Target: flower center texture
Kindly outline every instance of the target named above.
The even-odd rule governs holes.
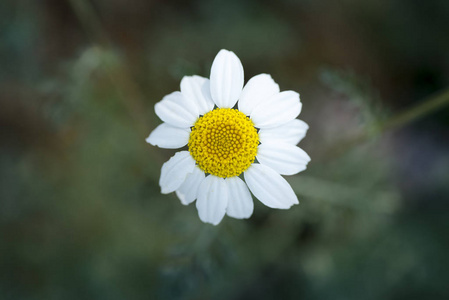
[[[192,127],[188,144],[189,151],[199,167],[205,172],[223,178],[237,176],[249,168],[254,161],[257,153],[257,148],[259,144],[259,139],[257,131],[252,121],[241,112],[235,109],[223,108],[218,108],[207,113],[198,119]]]

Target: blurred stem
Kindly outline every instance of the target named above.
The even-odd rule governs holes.
[[[142,101],[143,96],[139,88],[133,79],[125,63],[120,63],[119,66],[104,65],[106,73],[117,92],[120,98],[123,102],[132,118],[136,123],[138,129],[142,135],[147,136],[150,127],[145,114],[145,106]],[[89,0],[68,0],[74,12],[93,44],[99,48],[99,51],[112,51],[113,46],[102,27],[100,20]]]
[[[421,103],[391,118],[385,122],[378,128],[377,133],[382,133],[388,130],[392,129],[399,128],[423,117],[449,104],[449,88],[441,92],[426,99]]]
[[[97,17],[94,9],[91,4],[88,0],[68,0],[76,16],[89,36],[89,37],[94,44],[100,45],[106,48],[109,46],[109,42],[104,32],[103,32],[101,24],[98,17]]]
[[[386,131],[398,129],[423,117],[440,109],[449,104],[449,89],[446,89],[438,93],[427,98],[420,103],[392,117],[381,123],[374,126],[370,129],[366,130],[358,135],[347,139],[335,146],[329,149],[324,156],[324,160],[332,159],[345,153],[355,146],[380,135],[386,132]]]

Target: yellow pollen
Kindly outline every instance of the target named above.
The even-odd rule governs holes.
[[[218,108],[207,113],[196,121],[191,131],[188,145],[189,151],[199,167],[206,173],[224,178],[237,176],[249,168],[254,161],[257,153],[257,148],[259,144],[259,137],[252,121],[241,112],[235,109],[223,108]]]

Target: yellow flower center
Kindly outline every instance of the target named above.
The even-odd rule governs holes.
[[[198,165],[205,173],[209,173],[223,178],[237,176],[246,170],[254,162],[257,152],[257,148],[259,144],[259,137],[252,121],[241,112],[235,109],[223,108],[218,108],[207,113],[196,121],[191,131],[188,146],[190,153]]]

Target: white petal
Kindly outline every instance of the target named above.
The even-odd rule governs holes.
[[[287,209],[293,205],[299,203],[297,198],[291,187],[287,181],[275,171],[267,166],[259,164],[252,164],[244,174],[245,180],[251,192],[265,205],[272,208]]]
[[[299,119],[295,119],[277,127],[268,128],[264,128],[260,129],[259,133],[259,139],[261,143],[268,142],[278,142],[278,141],[295,145],[297,144],[304,138],[309,127],[306,123]]]
[[[182,151],[178,152],[165,163],[163,165],[161,171],[161,176],[159,182],[161,188],[161,192],[164,194],[170,193],[178,189],[184,182],[188,174],[193,172],[195,166],[195,162],[188,151]]]
[[[184,182],[176,192],[176,194],[181,201],[183,205],[187,205],[194,201],[197,197],[198,193],[198,189],[201,183],[205,179],[205,174],[202,170],[195,166],[192,173],[188,174]]]
[[[192,126],[197,119],[199,115],[196,105],[192,103],[184,97],[181,93],[177,91],[170,94],[166,96],[160,101],[155,105],[155,111],[158,117],[163,121],[173,126],[183,128],[188,128]]]
[[[184,96],[187,99],[191,102],[196,104],[199,114],[202,115],[212,110],[214,106],[214,103],[211,97],[210,90],[210,84],[209,79],[202,77],[194,75],[195,76],[186,76],[182,79],[180,84],[181,92]]]
[[[260,74],[251,78],[247,83],[243,89],[239,99],[238,106],[239,110],[243,112],[247,116],[251,115],[254,108],[268,98],[273,95],[279,93],[280,90],[278,84],[276,84],[270,75],[266,74]]]
[[[198,193],[198,198],[196,202],[196,206],[198,210],[199,216],[202,221],[206,223],[210,223],[216,225],[221,221],[224,216],[226,212],[226,208],[228,204],[228,189],[224,179],[222,178],[211,175],[208,175],[202,182],[199,188]]]
[[[254,204],[251,195],[245,182],[238,177],[232,177],[224,179],[228,187],[229,194],[228,199],[228,205],[226,211],[228,216],[239,219],[249,218],[253,214]]]
[[[257,155],[257,160],[262,164],[268,166],[280,174],[285,175],[292,175],[300,172],[306,169],[307,164],[310,160],[310,158],[305,151],[294,145],[282,142],[270,142],[266,143],[261,143],[258,148]]]
[[[218,107],[223,108],[232,108],[236,103],[242,90],[244,79],[244,74],[243,67],[238,57],[232,52],[224,49],[219,52],[215,58],[211,68],[210,81],[210,89],[213,100]]]
[[[146,142],[154,146],[158,146],[162,148],[170,149],[174,149],[179,148],[185,146],[188,142],[190,133],[190,129],[186,128],[182,128],[174,127],[165,123],[163,123],[154,129],[146,140]]]
[[[267,128],[279,126],[288,122],[296,118],[299,114],[301,110],[302,105],[299,98],[299,94],[293,91],[286,91],[276,94],[265,101],[256,107],[254,109],[251,114],[251,118],[257,128]]]

